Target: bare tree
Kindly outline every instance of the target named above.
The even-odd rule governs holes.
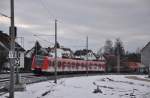
[[[114,51],[115,55],[118,55],[118,53],[121,57],[125,55],[125,50],[124,49],[123,42],[118,38],[117,37],[114,47]]]
[[[114,52],[117,57],[117,72],[120,73],[120,62],[121,56],[122,58],[125,54],[125,52],[122,41],[118,38],[117,37],[114,48]]]
[[[106,40],[104,47],[104,54],[112,54],[113,52],[113,42],[110,40]]]

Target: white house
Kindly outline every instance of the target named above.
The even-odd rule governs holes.
[[[147,72],[149,70],[150,66],[150,43],[149,41],[141,51],[141,62],[145,67]]]
[[[72,53],[71,49],[67,48],[57,48],[57,57],[62,58],[73,58],[73,51]],[[53,48],[51,48],[49,52],[49,55],[53,57],[55,57],[55,49]]]
[[[96,56],[93,52],[92,50],[88,50],[88,51],[85,49],[81,50],[78,50],[74,53],[75,57],[76,58],[85,60],[89,59],[87,60],[97,60]]]

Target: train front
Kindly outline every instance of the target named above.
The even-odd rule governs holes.
[[[49,64],[48,57],[46,56],[35,55],[33,58],[32,65],[31,70],[32,68],[33,73],[38,74],[42,74],[43,70],[48,70]]]

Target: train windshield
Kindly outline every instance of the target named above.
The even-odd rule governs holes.
[[[35,63],[37,66],[41,66],[43,64],[44,56],[36,55],[35,58]]]

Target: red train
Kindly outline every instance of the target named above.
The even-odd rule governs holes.
[[[88,70],[90,72],[104,72],[106,68],[106,65],[104,61],[88,61],[82,60],[70,59],[58,58],[57,61],[58,61],[57,66],[57,72],[60,73],[73,73],[77,72],[75,73],[86,72]],[[54,67],[55,59],[53,57],[43,56],[35,55],[37,56],[34,56],[32,63],[32,71],[35,73],[54,73]]]

